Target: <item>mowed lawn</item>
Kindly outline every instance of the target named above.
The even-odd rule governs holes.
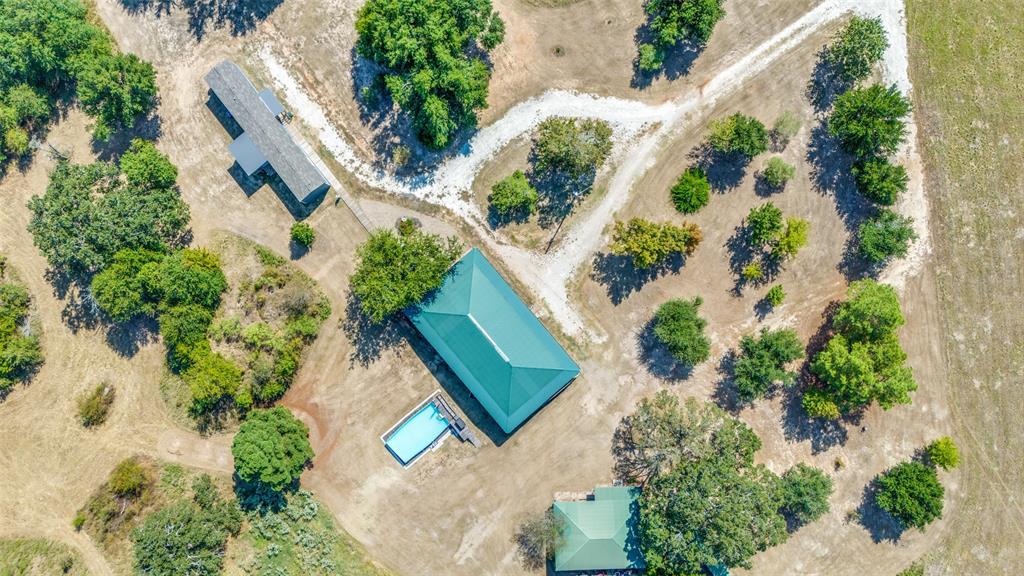
[[[960,477],[963,499],[948,528],[946,539],[926,561],[930,565],[943,568],[939,573],[966,574],[1012,574],[1024,566],[1024,425],[1020,424],[1024,401],[1024,141],[1024,0],[907,0],[912,76],[915,87],[916,117],[920,127],[932,213],[940,300],[945,313],[945,346],[948,357],[951,407],[965,460]]]

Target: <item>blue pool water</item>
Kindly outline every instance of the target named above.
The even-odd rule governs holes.
[[[434,404],[430,403],[420,409],[414,414],[389,436],[385,442],[386,446],[399,460],[403,465],[407,465],[418,455],[425,450],[448,429],[449,424]]]

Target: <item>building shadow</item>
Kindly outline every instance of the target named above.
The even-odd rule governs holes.
[[[625,255],[617,255],[607,252],[602,252],[595,255],[592,265],[591,279],[604,286],[612,303],[617,306],[632,294],[641,290],[648,283],[666,274],[678,274],[685,265],[687,257],[681,253],[674,254],[663,262],[647,268],[637,268],[632,257]]]
[[[681,381],[689,378],[693,370],[693,366],[681,362],[674,358],[667,348],[661,342],[657,337],[654,331],[656,320],[652,317],[642,328],[636,339],[639,360],[653,376],[671,382]]]
[[[879,476],[877,476],[865,486],[860,504],[857,510],[858,521],[869,533],[873,542],[877,544],[884,542],[895,543],[899,541],[905,529],[900,522],[878,506],[876,496],[879,489]]]
[[[233,37],[250,33],[276,10],[283,0],[120,0],[121,6],[132,15],[148,12],[158,17],[168,16],[177,10],[184,10],[188,16],[189,32],[198,40],[202,40],[210,30],[227,29]]]
[[[663,65],[656,70],[647,71],[640,68],[639,55],[639,47],[644,44],[654,44],[656,35],[651,28],[651,16],[648,16],[644,23],[635,30],[634,37],[634,45],[637,51],[637,55],[633,61],[633,74],[630,86],[637,89],[645,89],[656,79],[664,78],[668,80],[675,80],[688,74],[697,59],[703,51],[703,45],[687,40],[681,40],[671,47],[664,49]]]

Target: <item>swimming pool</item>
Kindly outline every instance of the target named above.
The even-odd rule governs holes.
[[[449,422],[433,402],[429,402],[417,410],[383,439],[389,451],[405,466],[409,465],[449,429]]]

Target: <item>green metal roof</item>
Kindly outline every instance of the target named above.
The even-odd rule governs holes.
[[[554,502],[554,514],[564,521],[563,541],[555,553],[555,571],[564,571],[643,569],[645,565],[637,533],[640,488],[631,487],[605,487],[594,489],[594,500],[559,502]]]
[[[421,304],[406,311],[409,318],[505,432],[509,434],[579,374],[579,368],[478,249],[473,249],[452,267],[438,290]]]

